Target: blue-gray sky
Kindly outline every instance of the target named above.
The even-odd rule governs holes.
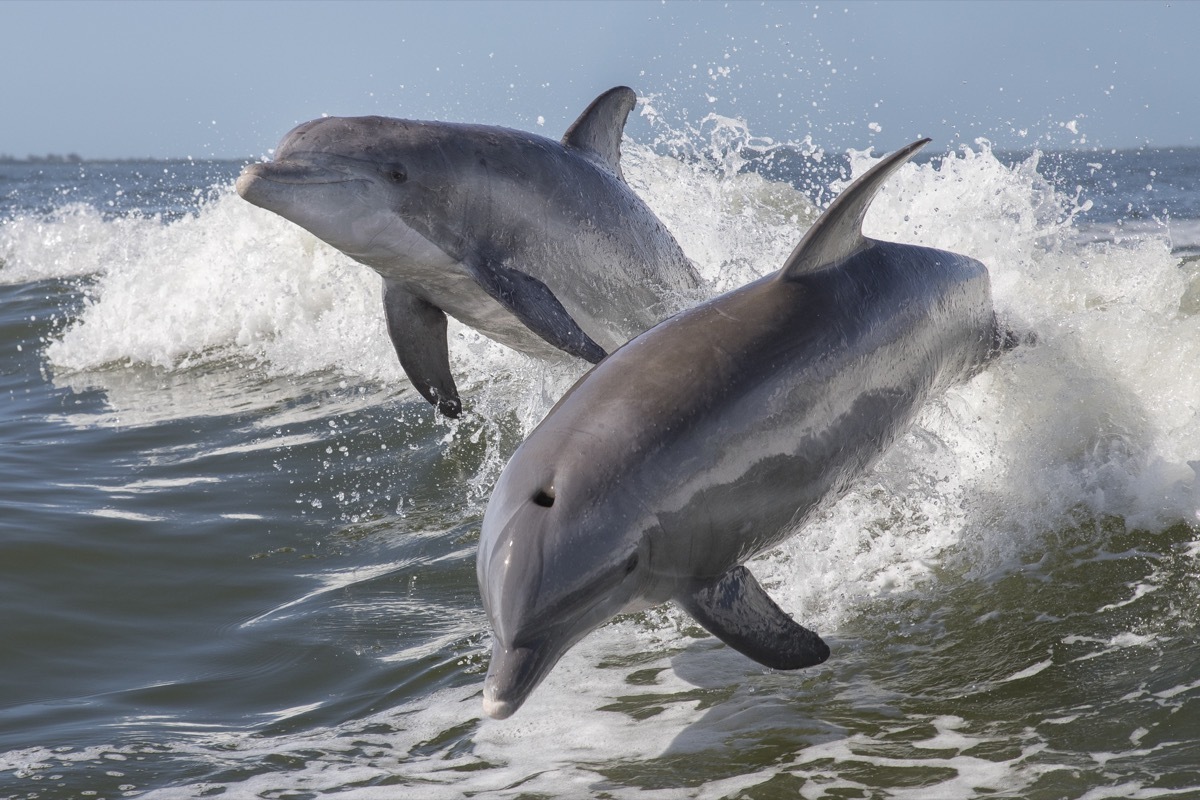
[[[1200,62],[1194,41],[1200,28],[1200,3],[1183,0],[1126,2],[678,2],[502,2],[185,2],[62,2],[1,0],[0,152],[15,155],[76,152],[86,157],[254,157],[266,153],[293,124],[324,114],[368,114],[481,122],[537,130],[556,137],[598,92],[627,83],[646,96],[670,126],[698,125],[709,112],[743,119],[753,134],[783,140],[811,137],[820,147],[889,149],[922,135],[933,136],[939,148],[984,137],[1001,147],[1111,147],[1200,145]],[[634,119],[630,133],[649,139],[645,120]]]

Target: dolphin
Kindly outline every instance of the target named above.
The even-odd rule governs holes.
[[[513,714],[570,646],[614,616],[674,600],[705,628],[737,651],[772,669],[791,670],[823,663],[831,652],[819,636],[791,619],[763,590],[743,562],[779,544],[839,497],[904,433],[928,398],[974,374],[1012,341],[994,317],[988,271],[978,260],[936,249],[867,239],[860,229],[869,204],[886,178],[930,140],[924,138],[878,162],[829,205],[778,272],[684,311],[633,339],[579,379],[514,453],[495,485],[483,519],[476,574],[494,637],[490,663],[483,689],[483,710],[496,719]]]
[[[616,87],[598,97],[568,129],[561,142],[501,127],[369,117],[327,117],[303,123],[284,136],[271,161],[251,164],[240,174],[235,187],[243,199],[283,216],[381,275],[388,332],[406,374],[418,391],[448,417],[458,416],[462,405],[449,367],[446,314],[512,348],[541,357],[564,352],[593,362],[667,316],[682,296],[701,286],[699,276],[670,233],[625,182],[620,166],[620,144],[625,121],[637,98],[630,87]]]

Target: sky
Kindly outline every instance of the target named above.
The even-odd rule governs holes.
[[[695,2],[643,0],[376,2],[237,2],[220,0],[160,2],[0,0],[0,154],[76,153],[86,158],[154,157],[255,158],[266,156],[291,126],[322,115],[378,115],[477,122],[533,130],[556,138],[599,92],[620,84],[632,86],[645,101],[626,132],[643,142],[664,131],[702,130],[710,114],[741,120],[751,134],[778,142],[810,139],[820,148],[890,150],[921,136],[932,136],[940,150],[986,138],[998,148],[1120,148],[1200,145],[1200,61],[1194,44],[1200,27],[1200,1],[1024,2],[949,1]]]

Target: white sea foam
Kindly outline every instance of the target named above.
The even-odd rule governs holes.
[[[88,512],[93,516],[121,520],[139,522],[160,522],[165,520],[165,517],[154,515],[148,515],[140,513],[110,508],[105,507]]]
[[[219,358],[248,358],[286,374],[298,374],[333,369],[347,375],[394,380],[401,374],[388,350],[378,303],[378,278],[285,220],[245,203],[229,190],[204,206],[199,214],[163,224],[155,220],[125,218],[113,235],[128,245],[120,254],[107,247],[75,257],[97,275],[91,299],[78,321],[46,349],[50,365],[61,371],[95,370],[112,365],[147,365],[168,370],[186,369]]]
[[[148,236],[161,227],[157,220],[134,218],[107,219],[91,205],[76,203],[58,208],[47,217],[25,216],[7,220],[0,227],[0,282],[11,284],[41,279],[74,277],[94,274],[104,271],[109,265],[121,263],[132,257],[136,258],[149,247]]]

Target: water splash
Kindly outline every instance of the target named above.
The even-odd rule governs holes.
[[[911,548],[907,569],[922,575],[926,556],[962,545],[972,528],[998,519],[1014,541],[1062,521],[1080,508],[1153,527],[1195,517],[1196,479],[1188,463],[1200,457],[1200,317],[1189,304],[1190,273],[1180,268],[1165,228],[1105,239],[1079,236],[1076,221],[1090,206],[1076,186],[1065,192],[1041,175],[1038,152],[1006,166],[982,139],[925,163],[905,165],[881,192],[865,221],[868,236],[962,251],[989,264],[998,313],[1013,329],[1037,338],[929,409],[920,427],[882,464],[874,479],[835,511],[843,547],[861,551],[866,530],[885,529],[899,549]],[[272,376],[333,375],[383,386],[406,387],[383,326],[378,277],[290,223],[241,201],[227,186],[201,202],[196,213],[171,220],[133,215],[105,218],[88,206],[68,205],[45,217],[19,217],[6,224],[0,246],[7,281],[92,275],[83,312],[45,351],[58,380],[114,381],[133,367],[179,374],[220,363],[239,363]],[[822,206],[876,160],[866,152],[849,151],[844,170],[810,140],[783,143],[756,136],[740,121],[709,114],[695,128],[673,129],[657,114],[652,97],[641,106],[657,133],[651,146],[626,141],[623,155],[629,181],[670,228],[707,281],[700,295],[711,296],[778,269]],[[582,370],[580,365],[538,363],[451,322],[452,365],[473,405],[475,423],[497,434],[514,409],[527,432]],[[855,591],[906,583],[883,556]],[[769,179],[779,164],[792,164],[792,184]],[[828,595],[819,579],[809,597]],[[925,522],[905,528],[895,515]]]

